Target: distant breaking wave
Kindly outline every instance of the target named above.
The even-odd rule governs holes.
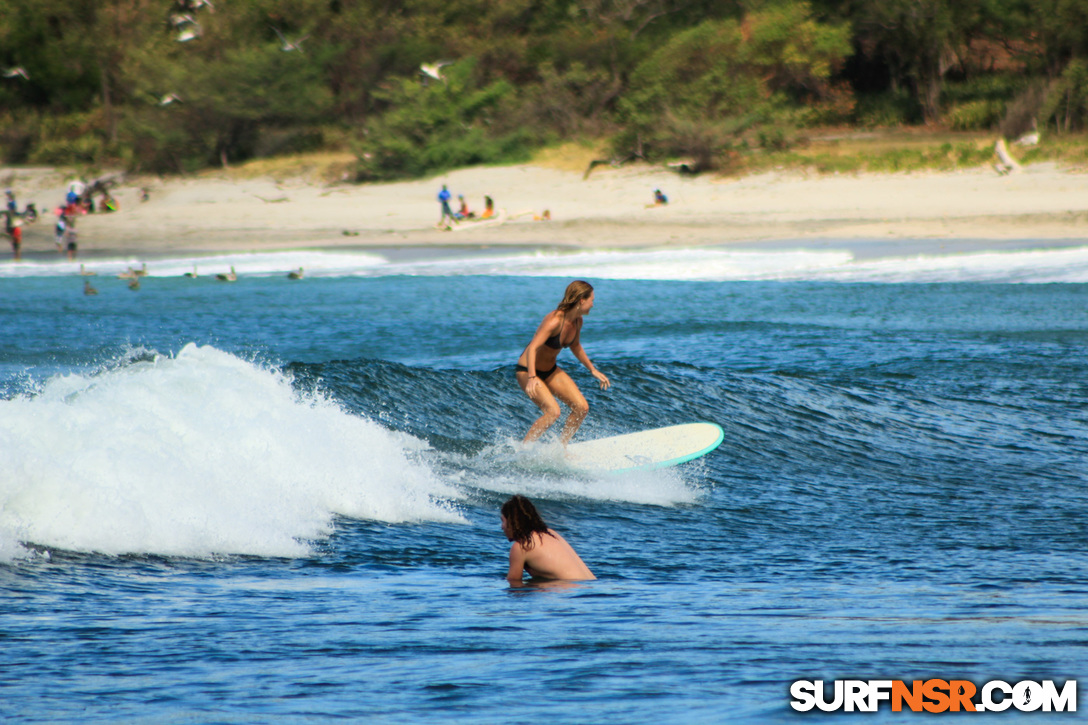
[[[454,276],[477,275],[583,277],[606,279],[694,281],[799,281],[899,283],[971,282],[1008,283],[1088,283],[1088,247],[976,252],[943,255],[931,254],[859,260],[847,250],[811,250],[799,245],[797,249],[744,250],[709,247],[661,250],[515,251],[488,254],[475,250],[427,250],[426,256],[403,259],[374,252],[297,251],[154,259],[146,264],[149,277],[179,277],[196,269],[197,275],[210,278],[233,267],[240,276],[277,276],[302,267],[307,277]],[[78,274],[80,265],[76,262],[29,262],[0,264],[0,277],[60,276]],[[86,270],[101,275],[115,275],[131,267],[140,267],[145,261],[128,258],[85,261]]]

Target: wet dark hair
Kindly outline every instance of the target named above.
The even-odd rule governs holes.
[[[530,500],[520,495],[514,495],[501,507],[501,514],[506,519],[512,539],[522,545],[527,550],[532,548],[534,544],[532,534],[537,533],[550,535],[548,528]]]

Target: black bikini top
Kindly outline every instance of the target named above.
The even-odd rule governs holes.
[[[560,330],[554,335],[546,339],[545,345],[553,349],[560,350],[567,346],[561,343],[561,335],[566,322],[564,319],[560,326]]]

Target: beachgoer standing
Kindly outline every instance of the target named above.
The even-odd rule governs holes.
[[[511,585],[522,585],[524,572],[536,579],[584,581],[597,579],[571,546],[557,533],[546,525],[531,502],[523,496],[515,495],[502,506],[500,516],[502,529],[508,540],[512,542],[509,554],[509,566],[506,578]]]
[[[55,226],[55,244],[58,252],[63,252],[67,228],[67,218],[63,213],[59,217]]]
[[[15,213],[9,210],[4,210],[5,222],[5,231],[11,239],[14,260],[18,262],[21,258],[21,250],[22,236],[21,221],[15,220]]]
[[[66,208],[65,213],[70,217],[77,212],[76,206],[80,205],[81,199],[80,194],[76,192],[74,188],[70,187],[66,195]]]
[[[67,238],[67,259],[72,260],[76,259],[77,249],[77,232],[74,226],[68,228],[66,236]]]
[[[438,195],[438,199],[441,205],[441,217],[438,226],[442,226],[448,219],[451,223],[456,221],[449,203],[451,196],[446,185],[443,185],[441,190]]]
[[[561,412],[557,398],[571,409],[559,439],[565,445],[570,441],[588,414],[588,403],[571,377],[556,365],[557,356],[563,347],[569,347],[574,356],[586,367],[604,390],[610,387],[609,378],[595,368],[580,343],[580,335],[584,316],[590,312],[594,303],[594,289],[588,282],[577,280],[569,283],[563,298],[555,310],[546,315],[533,337],[518,359],[515,376],[520,386],[542,412],[524,438],[525,443],[535,441],[560,418]]]

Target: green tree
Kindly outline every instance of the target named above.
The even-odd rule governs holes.
[[[702,167],[714,166],[713,157],[750,128],[789,120],[792,111],[802,102],[830,95],[832,74],[849,52],[849,26],[819,23],[812,18],[807,4],[780,4],[747,15],[740,21],[710,21],[678,34],[636,68],[631,80],[631,90],[620,103],[627,129],[621,142],[650,158],[677,154],[694,155]]]
[[[513,95],[513,87],[505,81],[497,81],[480,88],[473,84],[474,64],[472,59],[463,59],[447,69],[447,82],[424,83],[414,78],[391,79],[375,94],[390,106],[387,112],[368,121],[357,152],[359,159],[358,175],[360,179],[378,179],[416,176],[457,167],[525,159],[531,140],[527,132],[503,124],[503,106]]]

